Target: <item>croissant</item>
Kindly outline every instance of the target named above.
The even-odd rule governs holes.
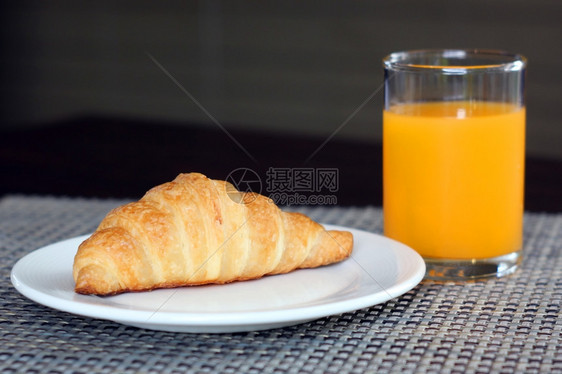
[[[353,243],[352,233],[345,231],[329,231],[303,214],[283,212],[268,198],[256,193],[241,193],[228,182],[210,179],[199,173],[177,175],[175,180],[152,188],[138,201],[121,206],[108,213],[94,233],[80,245],[74,259],[73,274],[76,292],[82,294],[111,295],[129,291],[138,291],[213,283],[218,284],[259,278],[266,275],[281,274],[300,268],[312,268],[340,261],[351,255]]]

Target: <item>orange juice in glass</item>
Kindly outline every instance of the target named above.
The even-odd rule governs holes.
[[[515,270],[521,259],[523,216],[523,199],[525,120],[523,93],[525,58],[498,51],[431,50],[396,53],[385,58],[385,109],[383,113],[383,143],[384,231],[387,236],[402,242],[419,252],[426,259],[427,277],[437,279],[471,279],[509,274]]]

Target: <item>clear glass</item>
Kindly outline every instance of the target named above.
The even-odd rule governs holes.
[[[383,199],[385,235],[409,245],[423,256],[427,265],[427,278],[464,280],[491,277],[498,277],[514,272],[522,258],[524,154],[525,150],[525,111],[524,92],[526,60],[523,56],[500,51],[482,50],[418,50],[391,54],[383,60],[385,73],[385,102],[383,116]]]

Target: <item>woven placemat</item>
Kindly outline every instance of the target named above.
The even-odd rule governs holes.
[[[465,373],[562,372],[562,323],[561,312],[562,290],[562,215],[525,214],[524,264],[513,276],[472,283],[440,283],[425,281],[399,298],[365,309],[286,328],[256,332],[229,334],[194,334],[151,331],[125,326],[112,322],[81,317],[43,307],[21,296],[12,286],[9,279],[12,266],[22,256],[44,245],[93,231],[105,214],[124,201],[41,197],[10,196],[0,200],[0,372],[5,373],[153,373],[184,373],[188,372],[215,373],[273,373],[290,372],[345,373],[424,372]],[[354,208],[319,207],[298,209],[318,221],[358,228],[377,233],[382,232],[382,216],[380,208]]]

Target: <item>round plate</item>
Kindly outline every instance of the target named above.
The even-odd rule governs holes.
[[[352,232],[354,239],[354,249],[350,258],[339,263],[314,269],[300,269],[287,274],[264,277],[260,279],[221,285],[213,285],[154,290],[149,292],[127,293],[108,297],[86,296],[75,293],[72,272],[73,259],[79,245],[88,235],[62,241],[36,250],[19,260],[12,269],[11,278],[14,287],[23,295],[36,302],[55,309],[79,315],[108,320],[142,328],[167,331],[220,333],[261,330],[293,325],[336,314],[352,311],[385,302],[401,295],[416,286],[422,279],[425,273],[425,262],[416,252],[403,244],[382,236],[367,232],[333,225],[324,225],[328,230],[346,230]]]

